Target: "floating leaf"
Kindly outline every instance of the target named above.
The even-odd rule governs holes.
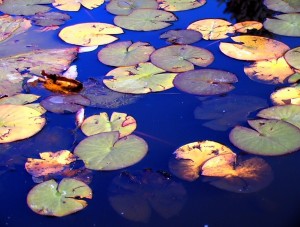
[[[199,177],[199,173],[203,164],[208,160],[219,155],[226,154],[230,154],[236,156],[230,149],[223,145],[219,143],[212,141],[205,141],[193,142],[180,147],[174,152],[175,156],[175,159],[171,159],[169,163],[169,167],[172,173],[178,177],[185,180],[190,181],[194,181]]]
[[[252,154],[273,156],[277,155],[281,155],[289,153],[296,151],[300,148],[300,129],[293,125],[279,120],[268,120],[263,119],[259,120],[249,120],[248,123],[253,129],[248,128],[240,126],[236,126],[230,133],[230,140],[235,146],[244,151]]]
[[[257,61],[253,63],[249,66],[246,66],[244,69],[245,74],[251,79],[262,83],[271,84],[277,84],[284,83],[288,82],[286,81],[288,77],[294,74],[294,72],[283,57],[281,57],[277,59],[272,59],[261,61]]]
[[[160,35],[160,38],[167,39],[167,43],[168,42],[172,44],[191,44],[196,42],[202,39],[202,35],[200,32],[192,30],[170,30]]]
[[[221,42],[219,47],[222,52],[226,55],[233,58],[241,60],[247,60],[254,61],[259,60],[276,59],[284,55],[285,52],[289,50],[289,47],[285,44],[281,42],[271,39],[263,37],[255,36],[243,35],[245,36],[237,36],[230,39],[238,43],[227,43]]]
[[[158,4],[156,0],[110,0],[108,4],[106,6],[106,10],[111,13],[117,15],[128,15],[137,9],[156,9],[158,8]]]
[[[187,193],[183,186],[158,172],[154,172],[151,170],[144,170],[132,174],[127,172],[122,172],[118,177],[114,178],[109,190],[109,201],[114,210],[123,217],[129,220],[139,222],[147,222],[151,215],[151,208],[153,208],[158,214],[164,218],[170,218],[178,214],[183,207],[187,198]]]
[[[0,105],[8,104],[19,105],[23,105],[29,103],[31,103],[37,100],[40,96],[35,95],[31,94],[19,94],[9,97],[5,97],[0,99]]]
[[[41,215],[54,216],[60,217],[68,215],[76,212],[81,210],[87,206],[87,202],[80,198],[85,198],[92,199],[92,192],[88,185],[80,181],[73,179],[65,178],[58,184],[55,180],[50,180],[37,185],[31,189],[27,196],[27,203],[30,208],[35,212]]]
[[[38,13],[31,17],[31,20],[33,24],[40,26],[45,26],[43,27],[50,26],[61,25],[65,23],[65,21],[69,20],[70,18],[70,16],[68,14],[56,12],[47,12],[45,13]]]
[[[62,75],[62,76],[66,78],[75,80],[77,77],[78,76],[77,67],[76,65],[73,65],[69,67]]]
[[[139,137],[134,135],[130,135],[119,139],[119,132],[105,132],[103,133],[97,134],[89,137],[81,141],[74,150],[74,154],[78,156],[85,164],[86,168],[94,170],[114,170],[124,168],[132,165],[140,161],[146,154],[148,149],[148,145],[143,139]]]
[[[209,51],[205,49],[193,46],[187,45],[173,45],[161,48],[153,52],[151,56],[151,62],[155,65],[167,71],[174,72],[183,72],[193,70],[195,65],[204,67],[209,65],[213,62],[214,58],[213,54]]]
[[[284,87],[286,88],[282,88],[276,91],[271,94],[271,100],[274,105],[284,105],[293,104],[294,101],[300,98],[300,88],[298,87]]]
[[[298,0],[264,0],[264,3],[267,7],[268,8],[274,11],[277,11],[285,13],[289,13],[300,12],[300,5]]]
[[[120,27],[130,30],[139,31],[147,31],[158,30],[172,25],[168,22],[172,22],[177,20],[176,16],[169,12],[166,12],[162,10],[150,9],[136,9],[130,14],[126,16],[116,16],[114,19],[114,24],[115,24]]]
[[[203,34],[203,39],[208,40],[215,40],[224,39],[228,37],[228,33],[234,33],[235,29],[230,22],[220,19],[202,19],[204,20],[199,20],[189,25],[187,29],[191,29],[199,32]]]
[[[295,47],[297,48],[294,48],[290,50],[285,53],[284,57],[288,64],[292,66],[294,68],[300,70],[300,47]]]
[[[110,24],[104,23],[79,23],[81,24],[77,24],[63,28],[59,33],[59,37],[66,42],[72,44],[84,46],[89,46],[102,45],[110,43],[118,39],[114,36],[111,35],[118,34],[124,33],[122,29],[116,26]]]
[[[273,16],[277,19],[273,19],[267,18],[265,22],[264,23],[264,28],[273,33],[281,35],[297,37],[300,37],[300,14],[296,13],[292,13],[294,14],[283,14],[275,16]]]
[[[39,114],[43,114],[46,113],[47,110],[42,107],[39,103],[29,103],[31,104],[26,104],[25,106],[33,109],[39,112],[41,113]]]
[[[98,115],[94,115],[84,120],[82,124],[81,129],[85,135],[89,136],[104,132],[118,131],[119,133],[119,138],[129,135],[136,129],[136,122],[134,118],[130,116],[129,116],[125,113],[113,112],[110,119],[108,117],[107,113],[103,112]]]
[[[295,83],[299,82],[300,78],[300,71],[298,74],[297,72],[295,73],[288,78],[288,82],[291,83]]]
[[[238,80],[236,76],[232,73],[220,70],[208,69],[201,69],[199,70],[191,70],[187,72],[181,73],[175,77],[174,82],[175,87],[182,91],[190,94],[201,95],[212,95],[223,94],[228,92],[234,89],[232,83],[236,83]]]
[[[203,6],[206,2],[206,0],[179,0],[181,1],[175,0],[157,0],[158,3],[160,8],[167,11],[181,11],[188,10],[196,8]]]
[[[259,30],[263,27],[263,24],[257,21],[242,21],[244,22],[240,22],[233,25],[235,29],[235,32],[246,33],[247,33],[249,29],[250,30],[254,29]]]
[[[121,41],[123,42],[119,42],[111,44],[105,47],[98,53],[98,60],[104,64],[112,66],[131,66],[146,62],[150,59],[150,54],[155,50],[149,43],[141,42],[137,42],[133,43],[130,41]]]
[[[88,9],[93,9],[98,7],[104,3],[104,0],[54,0],[53,6],[57,8],[58,9],[66,11],[77,11],[80,9],[81,5]]]
[[[41,113],[31,108],[19,105],[1,105],[0,112],[0,143],[6,143],[15,141],[27,138],[32,136],[39,132],[44,126],[46,121],[45,118],[41,117]]]
[[[21,0],[6,0],[1,4],[0,5],[0,11],[6,14],[15,15],[33,15],[37,13],[50,11],[51,8],[45,5],[53,2],[53,0],[25,0],[27,1]]]
[[[257,157],[240,160],[237,161],[227,154],[212,158],[203,165],[202,170],[202,176],[209,176],[204,179],[205,182],[208,182],[212,185],[218,188],[233,192],[240,193],[251,193],[259,191],[269,185],[273,179],[273,175],[271,167],[262,159]]]
[[[78,111],[83,107],[81,106],[88,106],[91,102],[86,98],[79,94],[74,94],[76,95],[62,95],[50,96],[42,101],[41,104],[45,109],[51,112],[56,113],[74,113]]]
[[[166,90],[173,87],[173,81],[176,74],[174,73],[167,73],[162,69],[155,66],[151,63],[141,63],[136,66],[122,67],[117,68],[107,73],[106,77],[104,77],[103,82],[109,89],[116,91],[125,93],[138,94],[142,94],[152,92],[157,92]]]

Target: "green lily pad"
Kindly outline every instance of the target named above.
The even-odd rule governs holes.
[[[273,33],[281,35],[297,37],[300,37],[300,14],[296,13],[291,13],[289,14],[283,14],[275,16],[276,19],[273,19],[267,18],[265,22],[264,23],[264,28]]]
[[[179,0],[181,1],[175,0],[157,0],[158,3],[160,8],[167,11],[181,11],[193,9],[203,6],[206,2],[206,0]]]
[[[183,72],[193,70],[195,65],[204,67],[209,65],[213,62],[214,58],[213,54],[209,51],[205,49],[193,46],[187,45],[172,45],[170,46],[161,48],[153,52],[150,58],[152,63],[158,67],[171,72]]]
[[[45,118],[41,117],[41,113],[31,108],[19,105],[1,105],[0,112],[0,143],[6,143],[15,141],[27,138],[32,136],[39,132],[44,126],[46,122]]]
[[[253,154],[270,156],[281,155],[289,153],[296,151],[300,148],[300,129],[293,125],[279,120],[268,120],[263,119],[259,120],[249,120],[248,123],[253,129],[245,128],[247,127],[237,126],[231,131],[229,136],[230,140],[235,146],[244,151]]]
[[[194,30],[170,30],[160,35],[160,39],[161,38],[168,40],[166,41],[172,44],[191,44],[201,40],[202,36],[203,35],[199,32]]]
[[[300,4],[298,0],[264,0],[264,5],[266,5],[266,7],[274,11],[276,11],[286,13],[291,13],[300,12]]]
[[[232,73],[220,70],[208,69],[201,69],[199,70],[191,70],[187,72],[181,73],[175,77],[174,82],[175,87],[182,91],[190,94],[201,95],[214,95],[223,94],[228,92],[234,89],[232,83],[236,83],[238,80],[236,76]]]
[[[136,122],[134,118],[130,116],[129,116],[125,113],[113,112],[110,119],[108,118],[108,114],[104,112],[103,112],[98,115],[94,115],[89,117],[84,120],[81,126],[81,129],[85,135],[89,136],[104,132],[108,132],[115,131],[119,132],[119,138],[129,135],[136,129]]]
[[[83,209],[87,206],[87,202],[80,198],[85,198],[92,199],[92,191],[89,186],[82,182],[74,179],[64,178],[59,184],[54,180],[50,180],[37,185],[29,191],[27,198],[27,203],[30,208],[35,212],[41,215],[54,216],[60,217],[68,215],[79,211]]]
[[[21,0],[6,0],[1,4],[0,5],[0,11],[6,14],[15,15],[33,15],[37,13],[50,11],[48,10],[52,9],[48,6],[45,5],[53,2],[53,0],[25,0],[27,1]]]
[[[156,9],[158,8],[158,4],[156,0],[111,0],[106,6],[106,10],[111,13],[117,15],[128,15],[137,9]]]
[[[294,68],[300,70],[300,47],[295,47],[297,48],[294,48],[290,50],[285,53],[284,57],[288,64],[292,66]]]
[[[114,24],[115,24],[120,27],[130,30],[139,31],[147,31],[158,30],[167,27],[171,25],[170,22],[176,21],[177,19],[175,15],[169,12],[163,11],[164,10],[148,9],[136,9],[130,14],[126,16],[116,16],[114,19]]]
[[[123,217],[131,221],[142,222],[146,222],[151,218],[152,209],[165,219],[170,218],[178,214],[183,207],[187,198],[187,194],[185,188],[180,184],[175,182],[168,177],[159,172],[154,172],[151,170],[146,170],[133,173],[122,172],[118,177],[114,178],[109,190],[109,201],[114,210]]]
[[[61,25],[65,23],[65,21],[69,20],[71,18],[68,14],[56,12],[48,12],[44,13],[38,13],[31,17],[31,20],[33,24],[40,26],[50,26]]]
[[[81,141],[74,150],[74,154],[78,156],[85,164],[86,168],[94,170],[114,170],[124,168],[132,165],[140,161],[146,154],[148,150],[148,146],[146,142],[141,138],[134,135],[130,135],[119,139],[119,132],[104,132],[89,137]]]
[[[110,89],[118,92],[136,94],[142,94],[152,92],[156,92],[163,91],[169,89],[173,87],[173,81],[176,75],[175,73],[166,73],[164,70],[157,67],[151,63],[141,63],[137,66],[121,67],[117,68],[107,73],[102,82]]]
[[[103,63],[104,64],[112,66],[131,66],[146,62],[150,59],[150,54],[155,50],[150,44],[143,42],[137,42],[133,43],[130,41],[121,41],[123,42],[119,42],[111,44],[105,47],[100,51],[99,50],[98,57],[99,61]]]
[[[5,97],[0,99],[0,105],[9,104],[18,105],[22,105],[26,104],[31,103],[37,100],[40,96],[39,96],[32,94],[19,94],[9,97]]]
[[[300,128],[300,106],[296,105],[283,105],[281,106],[276,106],[261,110],[257,115],[259,117],[267,119],[273,119],[285,121],[296,126],[296,127]]]

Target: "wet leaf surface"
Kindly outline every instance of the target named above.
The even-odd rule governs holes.
[[[173,44],[191,44],[196,42],[202,39],[202,34],[199,32],[192,30],[170,30],[160,35],[160,38],[165,39],[170,43]]]

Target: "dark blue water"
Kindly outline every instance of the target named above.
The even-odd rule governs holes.
[[[172,179],[183,185],[187,192],[187,200],[181,211],[175,216],[168,219],[163,218],[153,211],[150,220],[146,223],[141,223],[129,221],[117,214],[110,205],[108,199],[108,189],[112,179],[120,174],[123,170],[107,172],[94,172],[93,179],[90,185],[93,191],[93,199],[89,201],[87,208],[75,214],[60,218],[54,218],[37,215],[28,208],[26,202],[26,195],[35,184],[28,173],[24,169],[24,158],[37,156],[39,152],[48,151],[55,151],[72,147],[73,137],[71,131],[74,127],[75,115],[62,115],[46,113],[47,123],[42,132],[30,139],[1,146],[1,160],[7,160],[12,156],[16,163],[10,166],[9,170],[5,169],[0,177],[0,226],[60,227],[67,226],[199,226],[295,226],[299,226],[300,202],[300,171],[299,167],[300,157],[300,152],[278,157],[263,157],[272,168],[274,173],[274,179],[268,187],[258,192],[249,194],[238,194],[221,190],[199,180],[192,182],[186,182],[175,177]],[[136,134],[144,138],[149,146],[149,151],[146,157],[138,163],[125,169],[130,172],[147,168],[168,171],[168,162],[176,148],[193,141],[210,140],[221,143],[233,149],[237,153],[241,152],[231,144],[228,138],[229,131],[214,131],[201,125],[206,121],[194,119],[194,110],[201,103],[195,96],[183,93],[174,88],[164,92],[144,95],[135,103],[114,109],[86,108],[86,116],[106,112],[110,115],[113,111],[124,112],[134,117],[138,125]],[[208,18],[221,18],[232,22],[236,22],[231,13],[224,13],[227,4],[214,0],[209,0],[204,6],[194,10],[175,13],[178,19],[172,26],[158,31],[148,32],[137,32],[124,30],[124,34],[118,35],[120,41],[125,40],[148,42],[157,49],[168,45],[164,40],[159,39],[160,34],[171,29],[183,29],[196,20]],[[208,41],[202,40],[192,45],[206,48],[214,54],[215,60],[208,68],[225,70],[236,74],[239,80],[231,94],[242,95],[249,95],[264,98],[271,105],[269,98],[270,94],[280,86],[262,84],[252,81],[244,74],[243,69],[245,62],[232,59],[222,54],[219,50],[219,41]],[[9,42],[12,48],[0,47],[1,57],[30,49],[26,44],[32,44],[42,48],[49,48],[70,46],[57,38],[58,30],[46,33],[32,33],[19,36],[18,46],[14,47],[13,41]],[[78,59],[74,62],[78,67],[79,76],[77,80],[84,81],[89,77],[100,78],[113,68],[102,64],[97,59],[97,53],[103,47],[99,47],[96,51],[79,54]],[[98,22],[113,23],[113,16],[105,11],[105,6],[103,5],[97,9],[89,11],[82,8],[79,12],[68,13],[72,18],[62,27],[84,22]],[[274,39],[284,42],[292,48],[299,46],[300,38],[295,38],[273,35]],[[51,93],[37,90],[36,92],[45,97]],[[79,140],[85,137],[78,132]]]

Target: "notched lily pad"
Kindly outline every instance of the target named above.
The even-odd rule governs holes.
[[[300,95],[300,88],[298,87],[284,87],[286,88],[282,88],[273,92],[270,97],[273,104],[276,105],[283,105],[294,104],[299,105]]]
[[[294,68],[300,70],[300,47],[295,47],[297,48],[294,48],[290,50],[285,53],[284,57],[288,64],[292,66]]]
[[[137,9],[156,9],[158,8],[158,4],[156,0],[110,0],[108,4],[106,6],[106,10],[111,13],[117,15],[128,15]]]
[[[264,23],[264,28],[269,31],[276,34],[295,37],[300,37],[300,14],[298,13],[291,13],[289,14],[283,14],[275,16],[274,15],[275,19],[267,18],[265,22]]]
[[[196,42],[202,39],[202,35],[200,32],[192,30],[170,30],[160,35],[160,38],[165,39],[170,43],[173,44],[191,44]]]
[[[65,21],[69,20],[71,18],[68,14],[56,12],[47,12],[45,13],[38,13],[31,17],[31,20],[33,24],[40,26],[44,26],[44,27],[48,26],[52,26],[61,25],[65,23]]]
[[[264,5],[268,6],[266,7],[274,11],[276,11],[286,13],[291,13],[300,12],[300,4],[298,0],[264,0]]]
[[[104,3],[104,0],[53,0],[53,6],[57,8],[58,9],[66,11],[77,11],[80,9],[81,5],[90,10],[98,7]]]
[[[206,2],[206,0],[179,0],[181,1],[175,0],[157,0],[158,3],[160,8],[166,11],[181,11],[193,9],[203,6]]]
[[[256,21],[242,21],[244,22],[240,22],[233,25],[235,29],[235,32],[243,33],[247,33],[250,30],[257,29],[255,30],[260,30],[263,26],[264,25],[260,22]]]

